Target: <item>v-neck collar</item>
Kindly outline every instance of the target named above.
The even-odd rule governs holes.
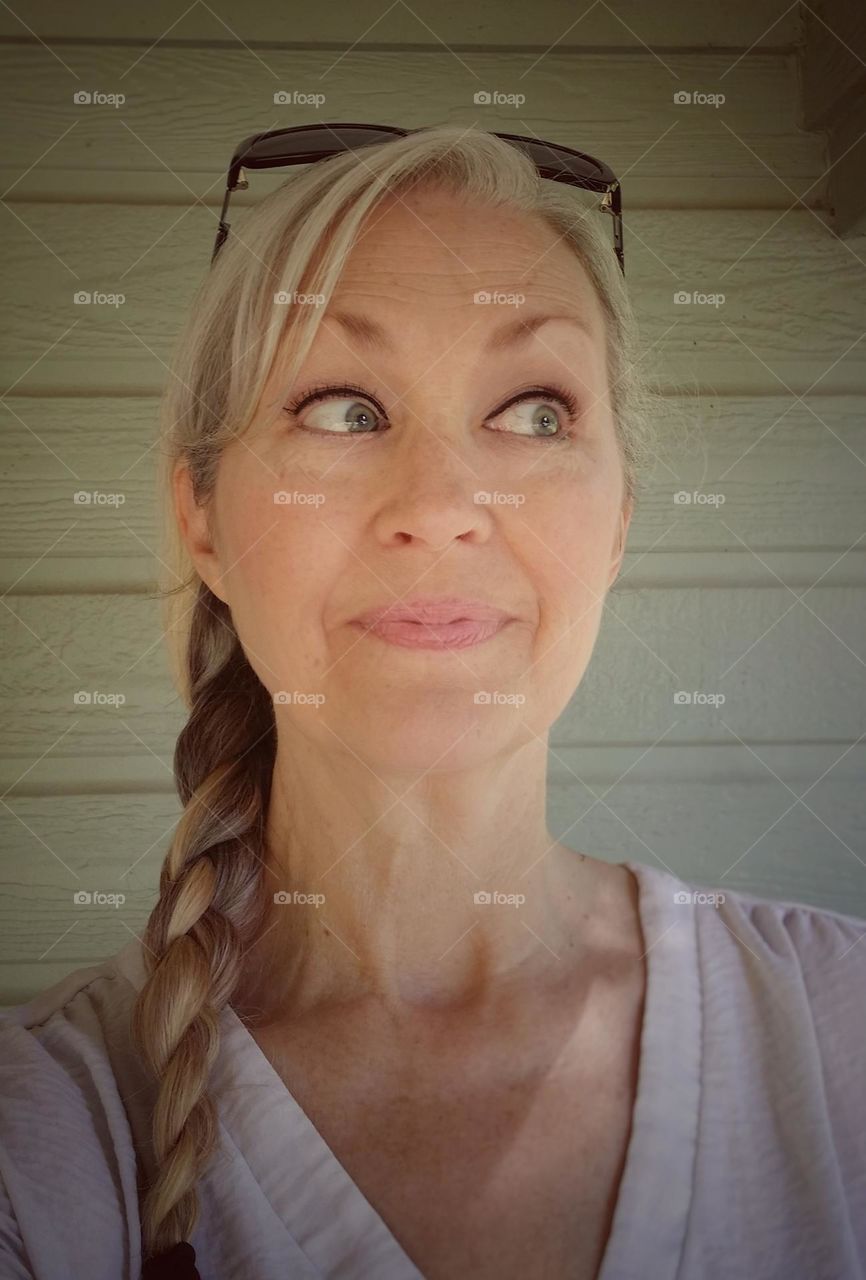
[[[656,1280],[674,1280],[678,1275],[692,1197],[701,1090],[702,1005],[696,908],[684,910],[679,895],[688,889],[685,883],[667,872],[638,862],[624,861],[639,883],[639,912],[645,944],[647,978],[637,1083],[630,1138],[611,1229],[597,1280],[641,1280],[648,1274]]]
[[[221,1046],[211,1083],[212,1095],[219,1098],[219,1118],[243,1156],[269,1202],[293,1239],[322,1276],[342,1280],[373,1276],[380,1280],[425,1280],[385,1223],[344,1168],[230,1005],[223,1011]]]
[[[646,949],[647,983],[642,1024],[637,1087],[626,1157],[610,1233],[596,1280],[637,1280],[649,1273],[659,1280],[676,1280],[691,1200],[700,1098],[701,1002],[695,910],[677,909],[676,894],[686,886],[674,876],[641,863],[625,861],[639,883],[638,908]],[[230,1004],[222,1010],[220,1047],[208,1088],[230,1141],[242,1155],[279,1220],[319,1274],[329,1280],[357,1280],[374,1274],[378,1280],[425,1280],[421,1272],[326,1143]],[[115,956],[117,966],[138,990],[145,979],[140,942],[135,938]]]

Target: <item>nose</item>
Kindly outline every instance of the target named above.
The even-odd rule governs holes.
[[[382,486],[377,499],[378,507],[374,523],[376,534],[384,545],[418,543],[438,551],[444,550],[455,540],[482,542],[490,535],[490,508],[476,501],[476,495],[483,487],[480,477],[475,474],[456,438],[445,440],[440,434],[416,421],[406,426],[400,447],[390,456],[387,475],[381,478]]]

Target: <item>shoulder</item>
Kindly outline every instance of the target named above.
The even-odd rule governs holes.
[[[100,964],[76,970],[26,1002],[0,1011],[0,1222],[0,1261],[8,1267],[26,1254],[35,1276],[58,1274],[75,1257],[79,1274],[127,1274],[131,1244],[123,1239],[129,1231],[137,1232],[137,1149],[147,1140],[149,1089],[128,1038],[129,1017],[136,989],[111,957]]]
[[[763,1072],[777,1092],[788,1079],[792,1090],[800,1086],[825,1096],[827,1107],[843,1126],[862,1114],[866,1095],[866,919],[853,914],[788,899],[764,897],[752,893],[683,885],[681,892],[691,892],[706,1045],[718,1047],[725,1041],[738,1047],[744,1064],[751,1062],[756,1072]]]
[[[94,1091],[107,1099],[120,1088],[128,1070],[134,1070],[135,1058],[129,1039],[129,1018],[136,991],[114,955],[96,965],[75,970],[22,1004],[0,1009],[0,1042],[3,1048],[0,1068],[4,1088],[2,1117],[5,1121],[10,1096],[20,1103],[32,1097],[46,1103],[54,1093],[70,1100]]]
[[[740,964],[758,966],[768,973],[788,976],[802,981],[808,993],[825,997],[835,992],[849,991],[855,999],[866,1002],[866,990],[861,982],[866,975],[866,919],[837,910],[782,898],[771,898],[745,892],[707,890],[708,894],[719,893],[719,900],[711,912],[703,914],[703,934],[707,945],[728,948],[739,956]],[[714,915],[715,927],[710,926]]]
[[[738,965],[751,965],[777,973],[799,974],[811,982],[847,983],[866,974],[866,919],[858,915],[782,897],[771,897],[734,889],[723,884],[703,884],[654,867],[631,862],[627,864],[638,876],[643,896],[651,899],[654,918],[660,923],[693,926],[703,955],[727,963],[729,957],[737,957]]]
[[[667,935],[671,950],[690,959],[697,972],[705,1026],[711,1038],[715,1030],[740,1033],[754,1029],[778,1057],[791,1048],[813,1043],[831,1064],[838,1058],[840,1070],[853,1071],[851,1056],[866,1081],[866,919],[854,914],[780,897],[766,897],[724,886],[699,885],[657,868],[630,863],[641,881],[644,919],[651,916],[653,928],[648,944]]]
[[[700,886],[656,868],[638,868],[651,926],[648,961],[663,985],[656,1003],[687,1037],[694,1028],[694,1062],[707,1116],[713,1115],[714,1141],[735,1141],[774,1152],[783,1134],[790,1150],[808,1150],[819,1166],[823,1161],[863,1195],[866,1156],[866,920],[854,914],[779,897],[773,898],[723,887]],[[667,1010],[676,1001],[683,1001],[683,1012],[667,1015]]]
[[[866,919],[836,910],[783,899],[768,899],[749,894],[734,893],[720,904],[714,930],[704,928],[708,961],[723,952],[729,957],[723,973],[737,970],[739,990],[750,989],[752,1001],[779,1054],[796,1054],[801,1062],[811,1061],[829,1088],[835,1088],[839,1095],[850,1092],[849,1107],[866,1105]]]

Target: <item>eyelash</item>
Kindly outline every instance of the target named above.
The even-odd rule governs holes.
[[[536,443],[549,444],[561,443],[575,437],[574,424],[578,415],[578,405],[575,396],[565,388],[555,384],[549,384],[544,386],[532,386],[510,398],[491,417],[497,417],[507,409],[525,400],[534,398],[548,400],[559,404],[567,414],[567,425],[559,432],[551,436],[524,437]],[[324,384],[315,386],[284,407],[284,412],[294,419],[301,409],[343,393],[357,396],[373,405],[383,418],[387,417],[384,409],[361,387],[349,383],[336,385]],[[340,436],[349,434],[360,435],[381,434],[376,432],[342,433],[321,432],[298,424],[301,429],[316,434]],[[506,435],[511,433],[497,432]]]

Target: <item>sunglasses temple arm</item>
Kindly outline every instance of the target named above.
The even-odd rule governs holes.
[[[623,274],[625,274],[622,211],[622,193],[618,183],[609,193],[609,199],[606,203],[613,220],[614,251]]]
[[[230,224],[226,220],[226,216],[232,189],[231,180],[227,184],[223,202],[220,214],[218,227],[214,249],[212,254],[211,263],[214,261],[220,248],[228,236]]]

